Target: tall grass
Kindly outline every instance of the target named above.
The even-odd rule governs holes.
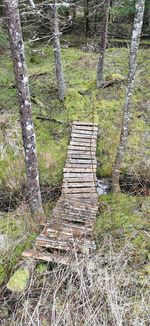
[[[141,281],[139,271],[131,268],[131,258],[133,254],[132,249],[128,243],[120,252],[115,253],[110,240],[107,249],[105,245],[94,256],[78,258],[76,255],[76,262],[71,266],[55,266],[49,265],[43,273],[39,275],[36,270],[32,275],[28,289],[23,295],[16,300],[15,308],[12,316],[10,325],[15,326],[78,326],[82,325],[87,326],[107,325],[116,326],[149,326],[150,290],[150,279],[148,276]]]

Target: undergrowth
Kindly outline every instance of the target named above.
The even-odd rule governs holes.
[[[104,244],[94,257],[76,258],[75,262],[72,266],[64,267],[62,266],[56,267],[44,264],[40,264],[33,274],[32,274],[28,290],[22,295],[14,299],[11,317],[7,316],[7,322],[11,326],[27,326],[32,326],[36,325],[43,326],[53,326],[60,325],[64,326],[83,325],[109,325],[113,326],[130,325],[128,326],[137,325],[149,326],[149,302],[150,295],[148,285],[150,281],[150,277],[148,265],[145,265],[145,278],[141,280],[141,273],[137,270],[133,270],[131,266],[131,257],[133,253],[132,247],[127,242],[120,252],[116,253],[113,248],[111,237],[107,241],[107,252]],[[11,303],[7,302],[7,309],[11,309]],[[7,314],[6,306],[3,306]]]

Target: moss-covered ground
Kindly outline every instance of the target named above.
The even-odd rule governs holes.
[[[59,103],[55,75],[53,51],[51,47],[40,44],[33,47],[26,46],[27,63],[30,80],[31,97],[40,101],[43,105],[33,103],[32,108],[36,133],[37,147],[41,185],[47,185],[53,190],[61,185],[64,166],[71,128],[72,120],[93,121],[99,123],[99,137],[97,147],[98,168],[97,177],[110,177],[119,140],[122,113],[128,69],[128,58],[129,50],[124,48],[108,48],[106,52],[105,67],[105,76],[107,81],[114,81],[110,86],[99,89],[96,88],[96,66],[98,54],[85,52],[77,48],[62,48],[62,55],[67,91],[64,103]],[[1,132],[0,136],[1,150],[0,178],[2,190],[19,191],[25,182],[25,170],[19,120],[19,114],[12,64],[9,50],[1,52],[0,65],[0,106],[1,114],[0,118]],[[144,198],[124,195],[117,197],[110,195],[100,197],[100,213],[97,221],[96,230],[97,237],[99,244],[105,234],[113,233],[118,247],[128,239],[136,251],[135,256],[140,260],[140,252],[146,263],[150,257],[148,241],[148,215],[141,209]],[[131,114],[130,131],[127,152],[122,167],[122,172],[145,176],[150,178],[150,150],[149,146],[150,114],[150,49],[140,49],[138,57],[138,66]],[[12,212],[11,223],[15,223],[15,229],[18,231],[17,220],[22,221],[22,217],[18,219],[16,212]],[[6,233],[5,227],[7,223],[3,221],[2,234],[13,232],[14,228],[10,223]],[[46,215],[50,216],[50,206],[46,205]],[[52,119],[52,121],[40,119],[38,117]],[[11,215],[5,214],[6,221]],[[23,226],[25,218],[23,212]],[[2,266],[2,274],[5,274]]]

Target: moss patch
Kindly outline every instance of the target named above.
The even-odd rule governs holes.
[[[13,292],[18,292],[16,293],[24,292],[28,283],[30,275],[29,276],[29,271],[26,269],[18,269],[10,279],[8,283],[7,284],[7,288]]]
[[[120,250],[127,242],[134,251],[134,258],[133,258],[135,262],[142,262],[144,263],[149,260],[150,248],[149,238],[149,234],[150,228],[148,215],[144,215],[142,211],[142,204],[145,199],[141,197],[129,196],[124,194],[118,195],[108,194],[110,195],[104,195],[99,198],[100,212],[96,224],[95,228],[97,236],[98,242],[99,243],[103,242],[107,234],[111,235],[114,247]]]

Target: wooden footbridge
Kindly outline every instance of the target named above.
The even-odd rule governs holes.
[[[98,132],[98,125],[94,123],[80,122],[73,122],[71,138],[68,148],[66,164],[63,171],[64,175],[61,196],[52,212],[51,220],[45,224],[42,232],[36,239],[34,249],[23,252],[23,256],[28,257],[32,257],[36,259],[47,261],[51,261],[64,264],[68,264],[73,257],[78,253],[88,253],[92,251],[96,248],[93,229],[98,207],[98,196],[96,190],[96,168],[97,164],[96,157],[96,144]]]

